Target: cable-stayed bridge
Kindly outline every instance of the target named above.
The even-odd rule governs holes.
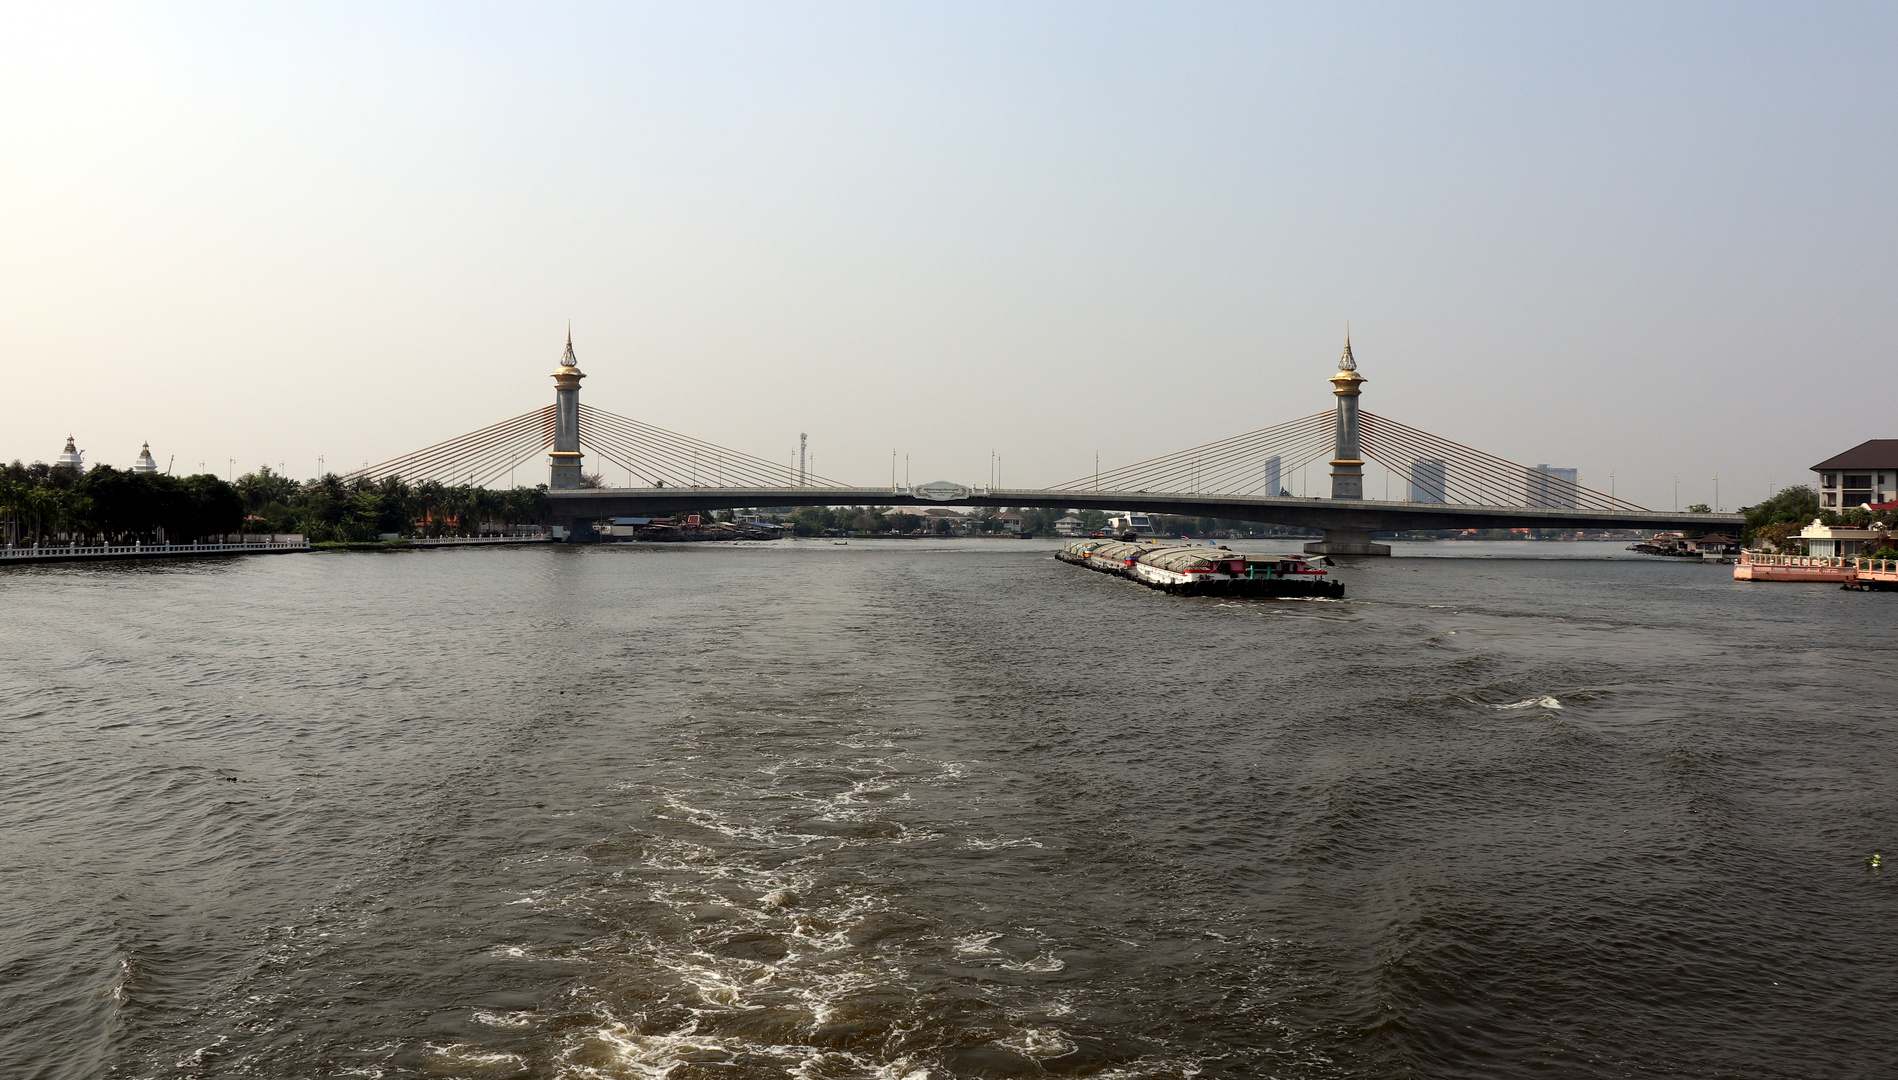
[[[351,473],[346,477],[490,485],[546,455],[553,520],[577,539],[592,536],[592,522],[614,516],[659,516],[685,511],[805,505],[924,505],[1029,506],[1225,518],[1322,530],[1325,540],[1305,546],[1310,553],[1389,554],[1389,547],[1371,542],[1374,532],[1483,528],[1635,528],[1738,529],[1742,515],[1654,511],[1581,485],[1561,473],[1518,464],[1358,408],[1362,382],[1348,340],[1332,382],[1335,407],[1235,436],[1039,489],[1007,489],[949,483],[860,487],[815,475],[799,461],[775,462],[579,403],[580,373],[570,340],[554,376],[557,400],[549,405]],[[1365,498],[1362,469],[1368,460],[1385,467],[1404,487],[1403,500]],[[1286,481],[1321,458],[1330,471],[1329,497],[1293,496]],[[631,478],[626,487],[591,486],[582,463],[589,453]]]

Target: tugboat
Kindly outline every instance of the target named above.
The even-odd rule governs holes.
[[[1055,556],[1062,561],[1127,578],[1170,594],[1287,597],[1343,598],[1343,582],[1331,581],[1323,559],[1297,555],[1264,555],[1232,551],[1224,547],[1182,547],[1098,539],[1071,541]]]

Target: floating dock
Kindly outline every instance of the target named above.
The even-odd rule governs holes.
[[[1749,550],[1742,552],[1734,568],[1735,580],[1823,583],[1837,584],[1844,588],[1883,590],[1898,589],[1898,560],[1844,557],[1777,555]]]
[[[1343,598],[1343,583],[1330,579],[1327,569],[1302,555],[1261,555],[1208,546],[1168,546],[1155,543],[1092,539],[1069,542],[1055,556],[1062,561],[1119,576],[1171,594],[1274,597]]]

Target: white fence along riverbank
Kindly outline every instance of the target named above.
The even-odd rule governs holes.
[[[0,549],[0,565],[41,562],[208,555],[273,554],[312,550],[306,539],[300,536],[293,539],[180,544],[87,545],[73,544],[63,545],[9,546]]]

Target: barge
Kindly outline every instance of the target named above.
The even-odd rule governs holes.
[[[1172,594],[1274,597],[1343,598],[1343,583],[1331,579],[1320,562],[1301,555],[1264,555],[1232,551],[1224,547],[1176,546],[1088,538],[1067,543],[1055,556],[1061,561],[1120,576]]]

